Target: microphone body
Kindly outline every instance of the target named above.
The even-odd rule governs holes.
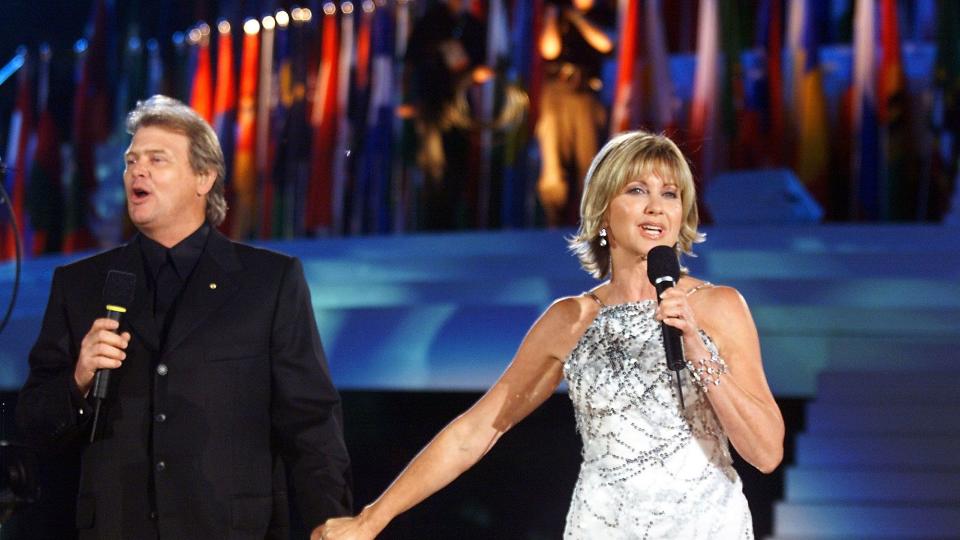
[[[101,399],[106,398],[109,384],[109,379],[111,370],[107,369],[98,369],[95,374],[91,394],[94,398]],[[109,304],[106,307],[106,313],[105,318],[119,322],[121,322],[122,316],[127,311],[125,307]]]
[[[663,342],[668,368],[675,371],[679,371],[685,367],[685,358],[681,333],[678,329],[663,322],[661,323]],[[666,277],[660,277],[655,284],[657,291],[658,305],[660,301],[660,295],[666,290],[675,286],[675,282],[672,278]]]
[[[667,246],[657,246],[650,250],[647,257],[647,264],[648,278],[655,287],[657,292],[657,301],[660,302],[660,295],[668,289],[675,286],[680,276],[680,268],[676,253],[673,249]],[[668,368],[675,371],[679,371],[685,367],[684,354],[682,336],[679,330],[665,323],[661,323],[664,346]]]
[[[106,318],[120,322],[127,306],[133,301],[136,281],[136,276],[131,273],[115,270],[109,270],[104,288],[103,297],[106,308]],[[94,411],[90,436],[90,443],[94,442],[97,436],[100,423],[101,406],[108,394],[110,374],[111,369],[98,369],[95,374],[91,394],[94,399]]]

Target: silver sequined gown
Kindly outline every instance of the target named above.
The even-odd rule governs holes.
[[[667,370],[659,323],[654,317],[656,305],[654,300],[602,307],[564,364],[564,373],[575,412],[577,428],[583,440],[583,460],[567,518],[565,539],[753,539],[752,522],[740,479],[733,468],[727,440],[704,393],[692,384],[688,371],[682,371],[685,410],[681,414],[674,373]],[[712,352],[716,346],[703,334],[706,345]]]

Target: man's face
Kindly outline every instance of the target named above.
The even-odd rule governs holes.
[[[195,173],[189,164],[189,140],[186,135],[158,126],[145,126],[137,130],[125,155],[124,184],[129,215],[134,225],[146,235],[162,243],[168,237],[178,241],[201,225],[205,214],[206,194],[212,185],[209,173],[199,174]]]

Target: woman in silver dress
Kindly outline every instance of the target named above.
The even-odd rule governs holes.
[[[617,135],[600,150],[588,171],[581,209],[581,227],[570,243],[585,270],[604,282],[586,294],[556,300],[532,326],[506,371],[477,403],[443,429],[414,459],[382,495],[355,517],[331,519],[314,537],[329,540],[374,538],[392,519],[454,480],[483,456],[504,433],[538,407],[566,378],[583,444],[583,460],[567,518],[565,538],[753,538],[752,523],[739,478],[731,465],[729,442],[746,461],[767,474],[777,467],[783,456],[784,420],[765,379],[756,328],[744,299],[734,288],[713,285],[683,273],[676,286],[658,295],[647,275],[647,253],[656,246],[671,246],[679,253],[692,254],[693,244],[700,241],[693,177],[686,160],[675,144],[664,136],[637,131]],[[687,369],[681,371],[683,400],[667,367],[661,335],[661,322],[680,330]]]

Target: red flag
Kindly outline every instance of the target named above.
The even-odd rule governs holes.
[[[720,21],[717,0],[702,0],[699,6],[696,68],[693,94],[690,113],[690,135],[693,148],[692,152],[701,184],[710,178],[714,170],[718,131],[717,126],[719,110],[719,41]],[[700,189],[697,196],[704,192]]]
[[[247,19],[244,24],[244,36],[242,45],[239,98],[236,127],[236,145],[233,177],[234,201],[232,236],[238,239],[250,238],[255,231],[256,182],[255,154],[257,81],[259,58],[259,39],[260,23],[255,19]]]
[[[213,122],[213,92],[212,69],[210,50],[210,29],[207,24],[201,23],[190,32],[191,45],[198,47],[197,64],[193,75],[190,98],[190,106],[203,118],[208,122]]]
[[[313,130],[311,173],[310,178],[306,214],[306,226],[308,231],[313,232],[323,229],[329,229],[332,224],[332,210],[331,206],[332,186],[333,152],[336,145],[338,72],[339,48],[339,28],[335,9],[325,10],[322,39],[322,56],[318,72],[311,119]]]
[[[630,117],[631,103],[634,98],[635,88],[633,89],[635,65],[638,50],[638,42],[639,0],[627,0],[626,9],[620,11],[619,34],[619,51],[616,83],[611,116],[611,134],[615,134],[630,129]]]

